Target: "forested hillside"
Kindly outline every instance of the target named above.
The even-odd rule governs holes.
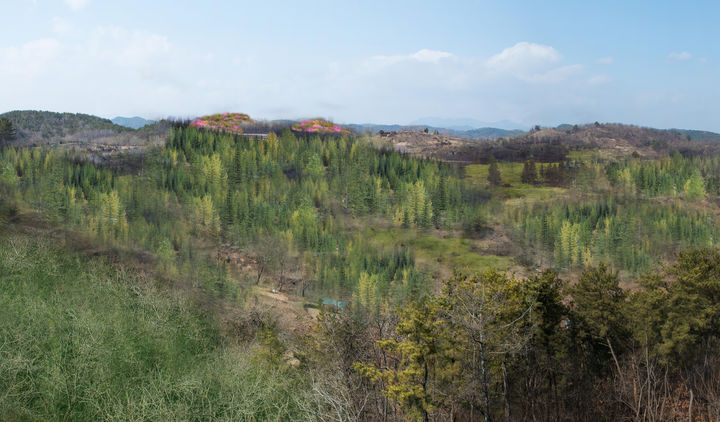
[[[0,115],[12,123],[16,131],[15,135],[11,141],[16,145],[38,145],[56,143],[66,143],[70,142],[81,143],[135,145],[142,144],[145,139],[135,135],[133,129],[113,123],[112,121],[95,116],[78,113],[60,113],[44,111],[11,111]]]
[[[287,129],[253,137],[179,122],[170,126],[163,145],[98,164],[83,154],[53,147],[0,146],[0,216],[4,307],[23,318],[0,320],[10,348],[0,349],[0,377],[14,393],[0,399],[0,409],[15,418],[122,419],[129,414],[138,419],[373,420],[681,420],[692,401],[696,421],[720,418],[720,384],[713,371],[719,360],[720,257],[717,250],[720,185],[720,158],[710,144],[679,138],[647,145],[630,137],[607,148],[581,136],[567,142],[537,134],[475,146],[479,164],[452,163],[406,154],[375,138],[352,135],[340,128],[320,134]],[[71,382],[61,374],[78,370],[99,381],[60,390],[54,386]],[[150,392],[144,402],[119,378],[123,373]],[[267,409],[254,401],[266,393],[279,405]],[[62,238],[67,252],[46,246]],[[118,347],[137,365],[116,358]],[[57,321],[57,328],[41,328],[43,319]],[[113,309],[114,318],[99,315],[102,309]],[[266,384],[257,380],[261,373],[271,374]],[[74,359],[52,360],[60,352]],[[51,330],[35,337],[23,333]],[[29,370],[20,362],[37,362]]]

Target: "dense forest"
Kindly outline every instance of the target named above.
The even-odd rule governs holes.
[[[71,419],[302,420],[716,420],[720,417],[720,327],[720,253],[718,249],[717,199],[720,194],[720,157],[659,148],[654,156],[596,154],[592,142],[573,145],[527,138],[499,141],[480,151],[476,164],[461,165],[405,155],[367,136],[294,133],[288,129],[256,137],[208,130],[177,121],[170,129],[165,144],[98,162],[81,152],[48,147],[0,146],[0,284],[2,292],[0,367],[0,414],[22,420]]]

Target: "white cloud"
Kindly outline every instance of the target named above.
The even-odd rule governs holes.
[[[113,26],[111,27],[99,27],[92,33],[89,43],[89,52],[95,57],[111,61],[115,64],[122,67],[136,67],[154,65],[162,67],[164,60],[168,58],[172,48],[171,44],[166,36],[161,35],[142,30],[130,30],[123,27]]]
[[[614,58],[612,57],[603,57],[596,60],[597,65],[598,64],[610,64],[614,63]]]
[[[191,87],[191,82],[205,76],[209,80],[229,82],[229,78],[213,76],[222,71],[209,68],[202,60],[203,54],[177,49],[164,35],[121,27],[99,27],[87,32],[78,27],[72,30],[79,36],[66,39],[46,38],[6,48],[0,47],[0,80],[6,81],[7,87],[0,98],[0,109],[37,108],[71,111],[80,111],[106,115],[124,112],[178,113],[193,109],[192,100],[207,107],[202,91]],[[232,91],[225,93],[230,96]]]
[[[367,70],[376,71],[392,65],[407,61],[414,62],[438,64],[442,59],[453,59],[457,57],[449,52],[422,49],[414,53],[405,55],[384,56],[382,55],[375,56],[365,61],[364,66]]]
[[[68,33],[74,29],[71,23],[64,19],[59,17],[54,17],[52,20],[52,31],[59,35],[63,35]]]
[[[553,47],[521,42],[488,58],[460,57],[446,51],[425,49],[404,54],[310,63],[300,66],[287,65],[280,57],[256,57],[254,52],[234,51],[235,55],[221,54],[217,51],[191,50],[161,34],[124,27],[100,27],[87,31],[78,26],[71,31],[78,37],[40,40],[0,51],[0,77],[8,87],[0,98],[0,109],[35,108],[86,112],[108,116],[132,113],[150,117],[185,116],[224,111],[240,111],[267,118],[291,118],[320,115],[347,121],[399,122],[412,120],[421,115],[473,116],[487,120],[511,119],[531,123],[542,122],[560,109],[581,113],[590,98],[602,89],[597,87],[604,77],[590,75],[584,65],[567,62]]]
[[[599,85],[607,83],[611,81],[611,79],[609,76],[600,74],[601,75],[595,75],[591,76],[588,80],[589,85]]]
[[[605,78],[588,74],[588,66],[564,61],[559,51],[549,46],[525,42],[511,46],[487,58],[455,56],[449,53],[441,54],[413,53],[390,56],[376,56],[357,62],[333,62],[312,82],[305,81],[302,85],[314,88],[304,96],[330,102],[345,98],[347,111],[329,110],[335,113],[350,115],[368,121],[388,122],[388,116],[396,121],[413,120],[419,115],[460,116],[472,115],[487,120],[513,119],[527,123],[541,121],[562,107],[572,107],[574,113],[581,113]],[[302,78],[313,78],[307,74]]]
[[[525,42],[520,42],[491,57],[485,63],[488,74],[501,78],[509,76],[530,83],[558,83],[580,73],[584,70],[584,66],[579,64],[559,66],[562,59],[561,54],[551,46]]]
[[[668,55],[668,59],[680,61],[684,61],[689,60],[692,58],[692,54],[686,51],[681,51],[683,52],[673,52]]]
[[[582,65],[577,64],[571,65],[553,68],[547,71],[539,73],[524,75],[519,78],[527,82],[538,83],[557,83],[565,81],[572,77],[581,73],[586,68]]]
[[[18,76],[22,78],[28,78],[42,71],[48,70],[50,62],[59,57],[61,52],[61,45],[55,38],[45,38],[28,42],[18,47],[11,47],[0,50],[0,74],[8,74]]]
[[[557,62],[561,60],[561,56],[553,47],[527,42],[519,42],[513,46],[505,49],[500,53],[487,60],[487,64],[489,68],[500,71],[506,71],[512,73],[525,73],[529,70],[537,69]]]
[[[87,6],[90,2],[90,0],[65,0],[66,5],[70,7],[71,9],[75,10],[79,10]]]
[[[420,62],[437,63],[443,59],[452,58],[456,57],[452,54],[447,52],[441,51],[436,51],[427,49],[423,49],[415,53],[410,56],[411,58]]]

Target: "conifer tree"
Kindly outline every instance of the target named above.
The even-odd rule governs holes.
[[[12,140],[16,137],[16,130],[14,126],[10,120],[4,117],[0,119],[0,142]]]
[[[497,186],[501,185],[502,181],[501,177],[495,157],[492,155],[490,155],[489,160],[488,176],[487,179],[491,186]]]
[[[521,176],[521,182],[527,184],[537,184],[537,170],[535,164],[533,160],[528,160],[523,164],[523,168]]]

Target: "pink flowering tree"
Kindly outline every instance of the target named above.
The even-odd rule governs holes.
[[[243,133],[241,126],[244,123],[252,122],[252,120],[247,114],[239,113],[220,113],[222,114],[217,114],[201,117],[192,121],[190,125],[194,127],[213,130],[219,130],[237,133]]]
[[[292,131],[324,134],[336,133],[341,134],[349,133],[349,130],[343,128],[333,123],[323,119],[309,119],[311,120],[306,120],[296,123],[292,126]]]

